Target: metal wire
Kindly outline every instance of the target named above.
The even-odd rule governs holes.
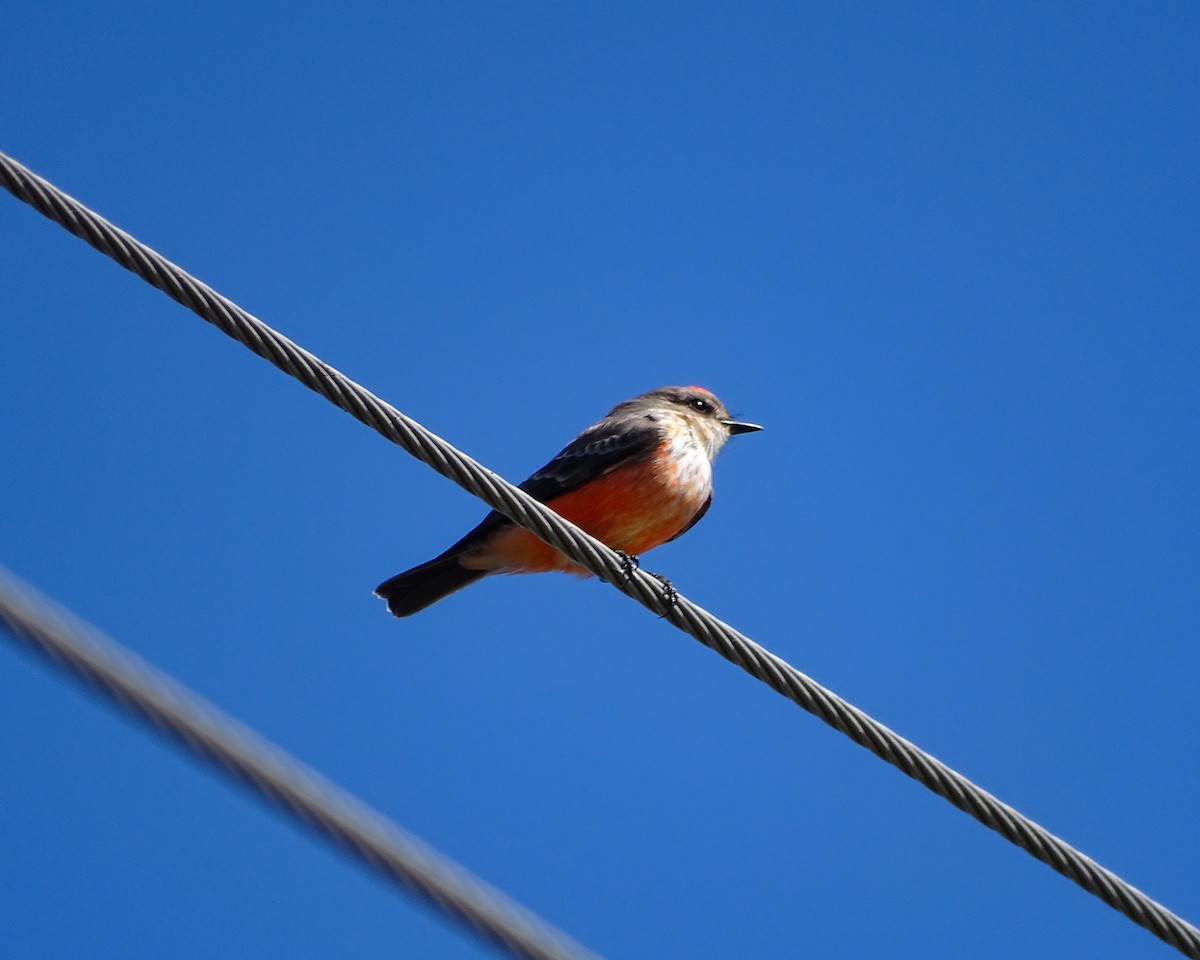
[[[10,158],[0,152],[0,181],[9,191],[275,365],[447,477],[716,652],[1097,897],[1189,957],[1200,960],[1200,931],[1103,867],[698,606],[680,596],[674,606],[666,602],[662,583],[638,569],[626,578],[619,555],[423,427]]]
[[[598,958],[526,910],[283,751],[41,595],[0,566],[0,626],[6,626],[11,636],[87,683],[213,763],[219,769],[253,788],[321,836],[332,839],[389,879],[398,882],[454,920],[524,960],[594,960]]]

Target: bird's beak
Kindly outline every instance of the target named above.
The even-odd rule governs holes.
[[[731,435],[734,435],[760,431],[764,428],[756,424],[729,420],[721,421],[729,430]]]

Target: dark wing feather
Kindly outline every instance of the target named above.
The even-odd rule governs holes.
[[[648,419],[627,420],[602,421],[587,429],[545,465],[520,484],[519,488],[540,502],[545,503],[574,490],[625,463],[635,461],[652,453],[660,443],[661,433],[656,424]],[[479,543],[500,527],[511,523],[510,519],[493,510],[481,523],[443,553],[439,558],[457,554],[464,549]]]
[[[544,503],[575,490],[621,465],[647,456],[655,450],[660,440],[660,431],[652,421],[640,419],[632,421],[603,421],[589,428],[560,452],[548,463],[519,485],[522,490]]]

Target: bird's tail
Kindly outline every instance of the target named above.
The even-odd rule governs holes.
[[[486,576],[484,571],[466,569],[459,564],[457,554],[449,554],[440,556],[385,581],[375,589],[375,595],[387,601],[389,611],[397,617],[409,616]]]

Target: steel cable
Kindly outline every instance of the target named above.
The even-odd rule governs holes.
[[[1190,958],[1200,960],[1200,931],[1102,866],[681,595],[673,606],[665,601],[663,584],[638,569],[626,578],[619,555],[348,378],[4,154],[0,153],[0,181],[9,191],[275,365],[447,477],[716,652],[1097,897]]]
[[[526,910],[283,751],[46,598],[0,567],[0,623],[18,640],[97,689],[263,795],[317,833],[329,837],[393,881],[397,881],[452,918],[524,960],[595,960],[599,959]]]

